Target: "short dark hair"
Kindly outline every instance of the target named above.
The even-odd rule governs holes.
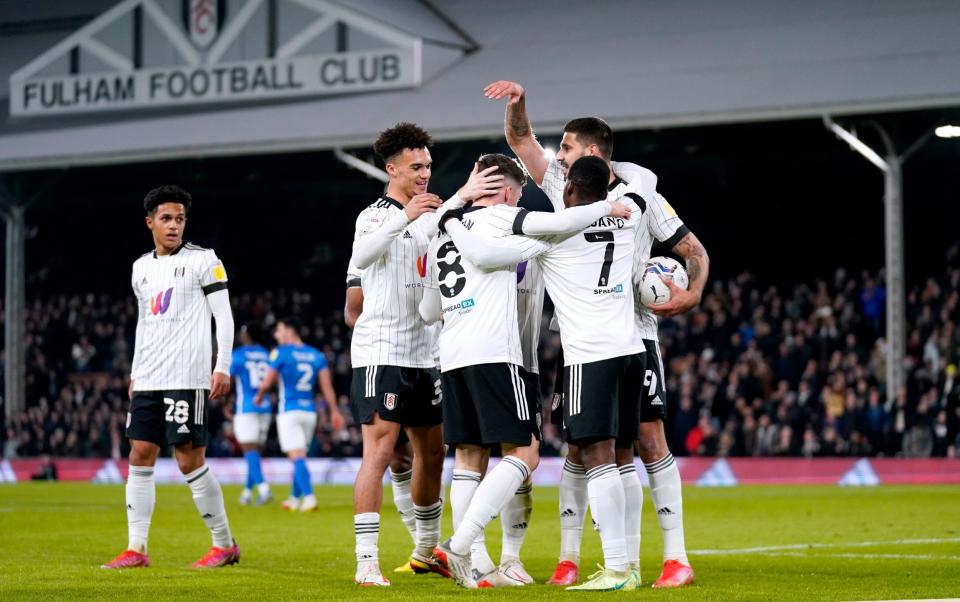
[[[604,160],[595,156],[583,156],[575,161],[568,171],[567,180],[572,183],[583,201],[591,201],[603,200],[607,198],[607,188],[610,176],[609,168]]]
[[[293,315],[289,315],[281,318],[276,321],[285,325],[293,330],[299,335],[302,329],[303,325],[299,318]]]
[[[253,343],[259,345],[263,345],[264,337],[262,328],[255,322],[246,322],[241,327],[241,332],[245,332]]]
[[[480,156],[477,162],[480,172],[490,167],[497,166],[498,168],[497,174],[513,179],[522,187],[526,184],[527,174],[525,170],[518,161],[506,155],[498,153],[491,153]]]
[[[149,191],[144,199],[144,208],[148,214],[154,213],[157,207],[161,204],[169,202],[183,204],[185,212],[189,212],[192,205],[192,196],[186,191],[175,185],[164,185]]]
[[[401,122],[390,128],[381,132],[374,145],[374,150],[377,156],[384,165],[405,149],[418,149],[430,147],[433,143],[431,136],[426,131],[415,124],[407,122]]]
[[[575,134],[578,141],[585,145],[595,144],[604,158],[608,160],[612,159],[613,145],[613,133],[611,128],[603,119],[596,117],[585,117],[572,120],[565,125],[564,132]]]

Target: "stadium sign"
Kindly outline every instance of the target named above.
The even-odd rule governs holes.
[[[10,114],[17,117],[265,100],[373,91],[418,86],[421,78],[421,40],[328,0],[247,0],[240,4],[223,0],[124,0],[13,74],[10,79]],[[236,14],[227,14],[228,4]]]

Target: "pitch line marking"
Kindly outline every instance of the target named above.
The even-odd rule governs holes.
[[[926,538],[924,539],[905,539],[889,541],[874,541],[866,542],[794,544],[774,546],[763,546],[733,549],[714,549],[690,550],[690,554],[705,555],[731,555],[752,554],[781,551],[814,549],[831,548],[843,548],[874,547],[888,545],[911,545],[945,543],[960,543],[960,538]]]
[[[852,559],[896,559],[919,560],[943,560],[960,561],[960,556],[947,556],[928,554],[899,554],[877,553],[836,553],[818,554],[814,556],[807,554],[796,552],[774,552],[764,555],[772,557],[822,558],[826,557]]]

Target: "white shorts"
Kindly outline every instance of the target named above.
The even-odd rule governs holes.
[[[313,438],[317,422],[317,414],[313,412],[296,410],[277,414],[277,429],[281,450],[285,453],[297,450],[307,450]]]
[[[233,426],[234,432],[238,442],[242,444],[255,444],[261,446],[265,444],[271,423],[272,414],[266,413],[247,413],[234,415]]]

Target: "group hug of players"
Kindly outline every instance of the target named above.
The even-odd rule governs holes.
[[[363,457],[355,485],[356,584],[388,587],[377,560],[383,475],[390,468],[395,502],[414,541],[409,570],[442,574],[469,588],[525,585],[533,582],[519,558],[531,515],[531,475],[539,461],[541,414],[537,356],[544,292],[551,295],[563,349],[551,416],[570,445],[560,483],[561,560],[547,583],[582,590],[619,590],[640,588],[639,555],[642,488],[634,463],[635,448],[646,469],[663,537],[665,565],[654,587],[678,587],[694,580],[684,545],[680,475],[664,437],[664,374],[657,344],[657,320],[634,291],[655,239],[685,258],[690,284],[686,291],[667,281],[672,299],[651,309],[660,316],[677,315],[699,304],[708,270],[707,252],[656,189],[656,175],[636,164],[612,162],[613,134],[598,117],[570,120],[555,159],[549,159],[535,137],[526,113],[524,88],[502,80],[484,89],[488,99],[508,99],[505,121],[506,140],[520,161],[498,154],[481,156],[463,187],[446,202],[426,191],[431,175],[430,135],[414,124],[402,123],[381,133],[374,147],[389,177],[386,192],[358,216],[348,280],[346,321],[353,326],[351,409],[362,427]],[[234,426],[247,454],[251,475],[240,502],[270,500],[256,453],[271,422],[270,388],[278,386],[280,447],[294,462],[293,494],[285,507],[307,511],[317,507],[304,459],[316,425],[315,385],[319,385],[332,426],[342,428],[324,355],[300,341],[297,318],[279,319],[274,332],[279,346],[270,353],[245,343],[232,356],[234,329],[225,268],[213,251],[183,241],[192,196],[174,185],[152,189],[143,202],[155,248],[134,261],[131,284],[139,305],[126,432],[132,446],[125,495],[129,538],[127,548],[103,568],[149,567],[147,541],[156,499],[154,468],[161,450],[171,445],[199,513],[211,534],[212,548],[192,566],[207,569],[238,563],[241,554],[227,519],[221,487],[206,462],[208,400],[228,395],[232,375],[240,384]],[[580,544],[588,502],[603,547],[603,568],[580,584]],[[450,496],[455,533],[441,542],[441,475],[447,446],[456,451]],[[554,212],[531,212],[517,207],[528,174],[550,199]],[[501,562],[495,566],[485,549],[484,528],[499,514],[504,526]],[[488,471],[491,446],[500,448],[503,458]],[[211,318],[216,326],[216,361],[210,335]]]
[[[489,99],[508,99],[504,126],[508,143],[520,162],[498,153],[481,156],[463,187],[446,202],[426,191],[431,173],[430,134],[413,124],[402,123],[382,133],[373,148],[390,176],[384,195],[359,214],[348,276],[347,317],[353,323],[351,404],[355,419],[362,424],[363,457],[355,485],[356,584],[388,587],[377,558],[383,475],[390,468],[399,509],[415,543],[408,566],[417,573],[436,572],[467,588],[527,585],[534,582],[520,561],[520,550],[531,515],[531,475],[540,461],[541,413],[537,355],[544,291],[552,298],[563,350],[550,417],[570,445],[560,484],[561,549],[559,563],[547,583],[579,590],[626,590],[640,588],[639,556],[642,489],[633,458],[636,449],[647,471],[664,541],[664,566],[654,587],[675,587],[693,582],[693,571],[685,554],[680,474],[664,439],[664,373],[657,343],[657,319],[634,291],[655,240],[664,243],[686,260],[691,285],[687,291],[669,282],[671,300],[651,310],[666,317],[687,311],[698,304],[709,269],[705,249],[656,190],[655,174],[637,165],[612,161],[613,135],[608,125],[599,118],[580,118],[567,123],[557,157],[549,159],[535,137],[526,113],[524,89],[515,82],[497,81],[484,90]],[[603,568],[580,583],[580,542],[588,502],[603,548]],[[441,475],[446,446],[456,450],[450,495],[454,533],[441,541]],[[555,212],[530,212],[517,206],[528,175],[547,195]],[[484,528],[499,514],[503,525],[503,550],[497,566],[485,548]],[[491,447],[499,447],[503,458],[488,471]]]

